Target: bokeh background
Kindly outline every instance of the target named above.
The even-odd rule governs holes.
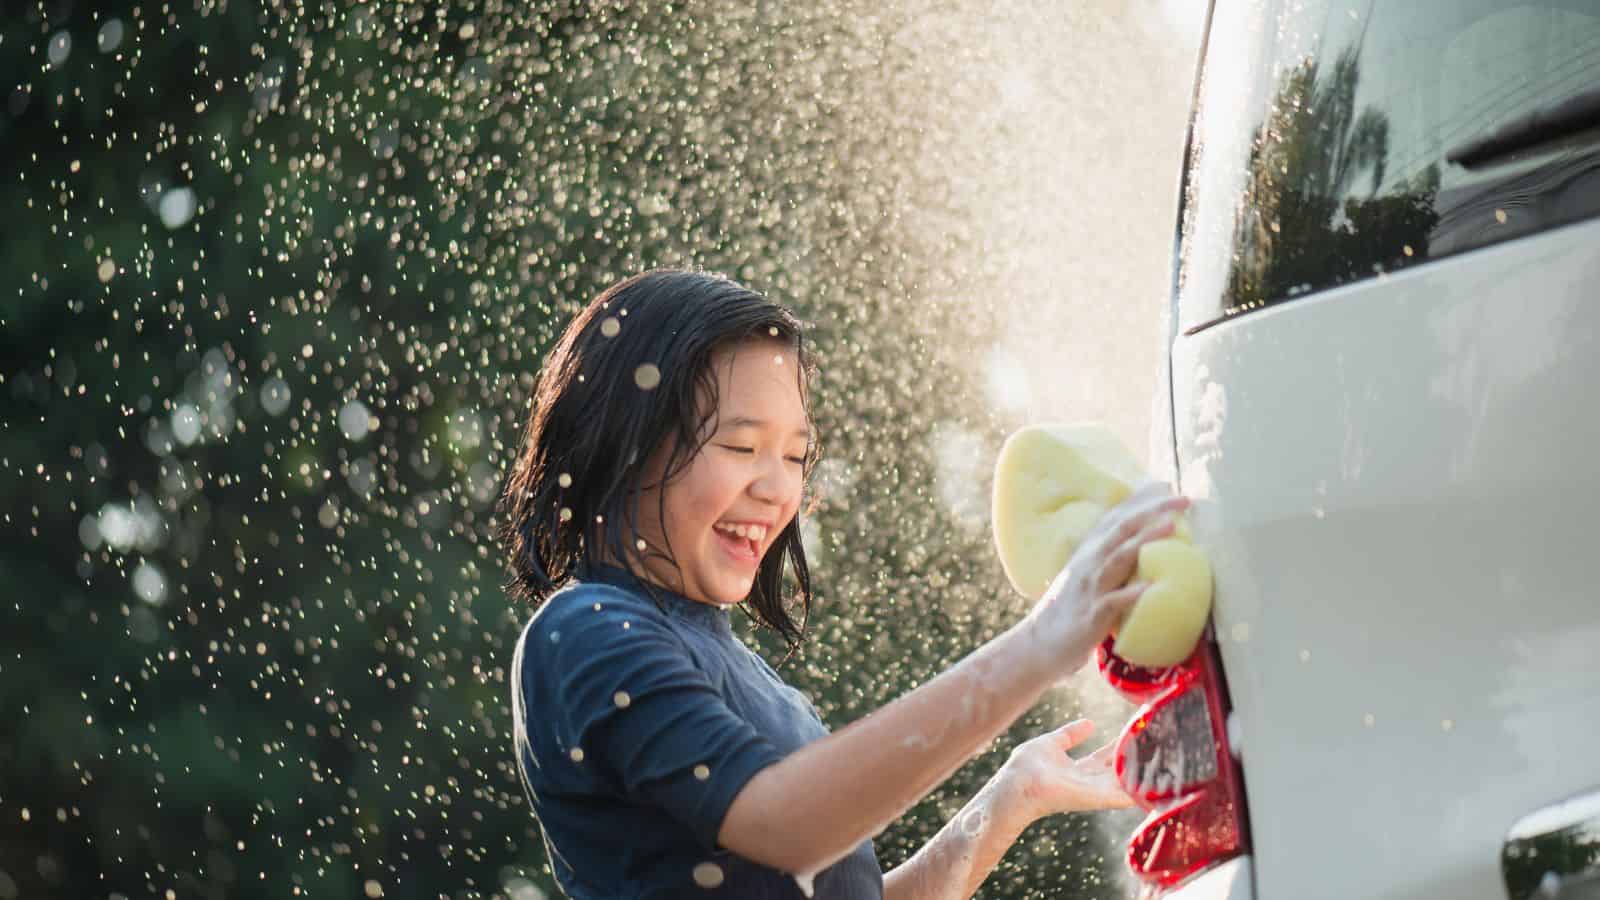
[[[0,897],[542,897],[554,893],[510,754],[507,664],[526,609],[507,602],[492,509],[526,416],[533,373],[567,318],[604,285],[647,266],[683,265],[724,271],[790,305],[808,320],[822,373],[815,397],[824,446],[807,533],[820,593],[806,648],[782,670],[837,728],[922,682],[1021,615],[988,544],[989,466],[1004,434],[1029,420],[1101,419],[1143,453],[1157,374],[1177,178],[1202,3],[1162,0],[753,3],[243,0],[124,4],[40,0],[8,6],[0,30],[0,851]],[[1127,894],[1118,845],[1134,816],[1063,816],[1030,829],[981,891],[983,897],[1100,898]],[[877,840],[886,867],[907,858],[979,787],[1017,740],[1087,711],[1111,734],[1126,711],[1087,674],[1072,678],[1008,735]],[[775,661],[778,645],[746,631]]]

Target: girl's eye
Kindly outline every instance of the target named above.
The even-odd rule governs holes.
[[[729,445],[719,445],[726,449],[737,453],[746,454],[750,454],[754,453],[754,448],[741,446]],[[789,462],[803,466],[805,462],[805,457],[786,457]]]

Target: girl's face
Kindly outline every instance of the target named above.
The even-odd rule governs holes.
[[[640,505],[640,535],[653,551],[665,551],[669,543],[678,569],[663,559],[647,558],[643,564],[647,578],[699,602],[728,606],[743,601],[750,592],[761,560],[796,514],[802,490],[803,463],[810,438],[793,348],[781,342],[757,340],[737,344],[712,354],[712,365],[720,400],[716,414],[705,424],[710,439],[669,484],[659,485],[667,456],[663,448],[648,463]]]

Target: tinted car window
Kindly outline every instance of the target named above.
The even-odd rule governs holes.
[[[1536,112],[1543,115],[1600,85],[1600,0],[1512,3],[1481,0],[1217,0],[1208,41],[1186,179],[1179,289],[1181,319],[1185,331],[1319,290],[1600,213],[1600,129],[1594,116],[1463,165],[1453,160],[1463,148]]]

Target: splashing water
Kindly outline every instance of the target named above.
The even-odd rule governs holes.
[[[10,724],[0,746],[0,895],[408,896],[542,896],[554,888],[508,752],[508,652],[528,611],[506,603],[492,505],[519,439],[537,366],[568,317],[604,285],[649,265],[695,265],[724,271],[793,306],[810,322],[821,375],[814,398],[827,456],[806,536],[820,597],[806,650],[782,671],[837,728],[922,682],[1020,615],[987,545],[987,463],[1011,426],[1042,417],[1102,418],[1138,447],[1147,413],[1189,60],[1149,0],[1041,11],[1019,5],[834,2],[777,6],[536,3],[194,3],[103,13],[96,4],[35,2],[0,26],[0,144],[8,301],[0,304],[0,470],[6,474],[0,710]],[[1108,843],[1078,816],[1036,827],[988,882],[995,896],[1115,896]],[[924,843],[1000,763],[1005,739],[882,835],[878,854],[891,867]],[[1033,734],[1086,706],[1104,719],[1117,711],[1086,688],[1058,694],[1012,733]]]

